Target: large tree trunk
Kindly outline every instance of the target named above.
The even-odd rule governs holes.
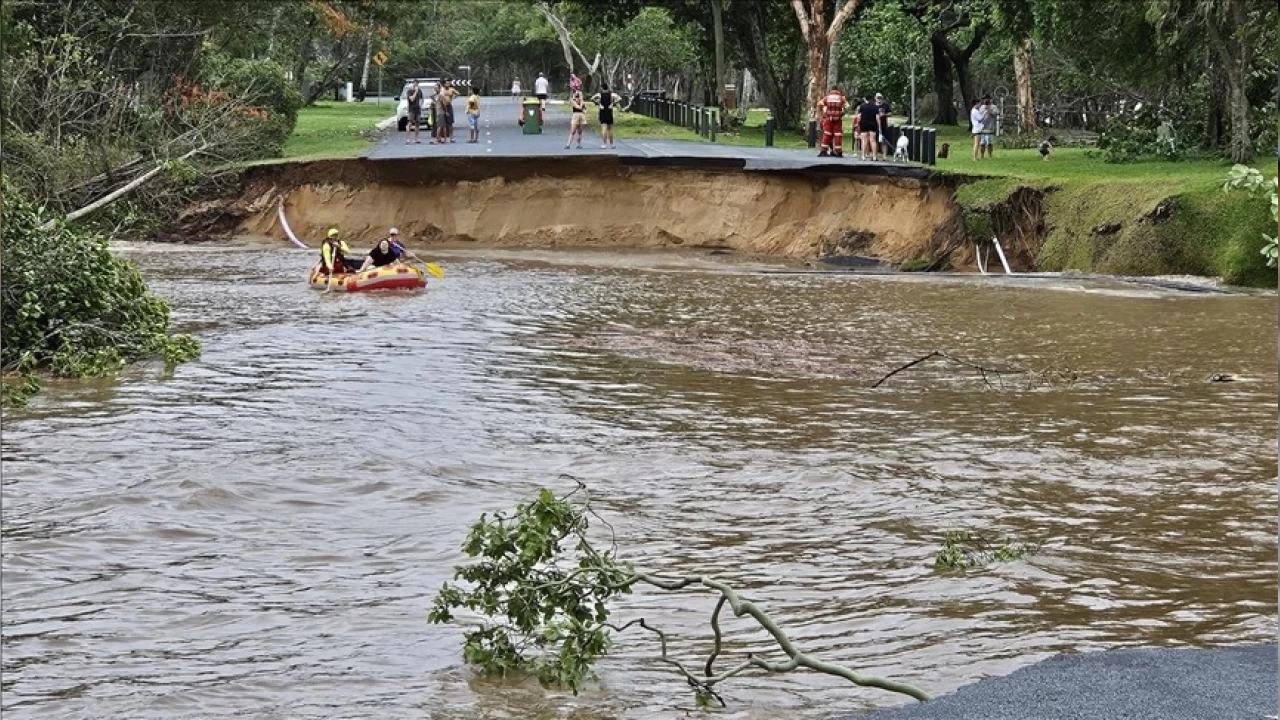
[[[957,125],[958,118],[954,102],[953,86],[954,80],[951,62],[947,55],[941,38],[936,34],[930,37],[932,56],[932,68],[934,91],[937,98],[937,105],[934,124],[943,125]]]
[[[1210,36],[1223,64],[1227,69],[1230,110],[1230,156],[1233,163],[1250,164],[1255,159],[1250,126],[1250,104],[1247,94],[1246,84],[1251,65],[1252,38],[1244,36],[1250,30],[1246,27],[1247,19],[1243,0],[1230,0],[1228,21],[1221,36],[1210,20]]]
[[[725,89],[726,79],[723,16],[723,0],[709,0],[712,14],[713,36],[715,61],[715,86],[712,91],[715,96],[715,105],[719,106]],[[725,107],[726,112],[718,113],[721,129],[727,128],[728,113]]]
[[[366,32],[364,57],[363,66],[359,87],[359,96],[362,101],[367,93],[368,80],[369,76],[372,54],[374,26],[371,22]]]
[[[1014,49],[1013,59],[1019,112],[1019,130],[1024,133],[1034,133],[1037,128],[1036,116],[1032,88],[1032,42],[1030,37],[1024,37],[1019,40]]]
[[[860,0],[845,0],[828,27],[825,18],[825,0],[790,0],[800,25],[801,35],[807,48],[808,78],[806,98],[809,120],[816,120],[822,99],[829,87],[828,74],[831,52],[841,33],[845,24],[857,8]]]

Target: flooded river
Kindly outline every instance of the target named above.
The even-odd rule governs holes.
[[[157,367],[133,368],[117,381],[54,387],[5,418],[3,441],[3,714],[15,718],[677,718],[694,705],[688,688],[658,663],[650,636],[625,636],[591,688],[576,697],[474,678],[459,662],[460,629],[426,623],[433,592],[450,576],[465,529],[481,512],[507,508],[544,484],[564,490],[583,479],[632,560],[654,571],[716,574],[760,602],[813,654],[938,693],[1060,653],[1123,646],[1212,646],[1276,637],[1276,297],[1194,295],[1068,280],[1009,281],[761,274],[651,256],[558,255],[445,258],[449,278],[420,295],[320,296],[300,280],[311,256],[287,251],[235,253],[175,248],[131,253],[181,325],[204,339],[204,357],[167,375]],[[821,718],[909,700],[812,674],[743,678],[725,685],[726,718]],[[675,650],[696,666],[706,651],[710,595],[643,592],[630,598],[616,617],[645,617],[675,634]],[[1040,552],[1021,561],[956,576],[931,567],[944,532],[964,527],[1041,543]],[[987,376],[948,360],[930,360],[869,389],[890,368],[934,350],[986,366],[1035,371]],[[732,648],[767,647],[745,621],[731,621]]]

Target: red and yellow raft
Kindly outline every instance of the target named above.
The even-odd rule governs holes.
[[[336,292],[360,292],[378,290],[416,290],[426,287],[425,274],[417,267],[399,264],[371,268],[362,272],[335,273],[331,279],[323,270],[321,265],[317,264],[312,270],[309,276],[309,284],[313,289],[324,290],[331,288]]]

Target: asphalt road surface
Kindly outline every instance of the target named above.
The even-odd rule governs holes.
[[[1080,653],[1055,656],[1002,677],[981,681],[925,703],[844,718],[849,720],[1276,720],[1279,700],[1277,689],[1277,645],[1270,644],[1216,649],[1146,649]]]

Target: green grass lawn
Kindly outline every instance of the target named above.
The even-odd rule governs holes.
[[[294,132],[283,147],[283,158],[291,160],[358,157],[376,141],[376,123],[395,115],[395,105],[388,100],[378,105],[372,101],[361,103],[320,103],[300,109]]]

